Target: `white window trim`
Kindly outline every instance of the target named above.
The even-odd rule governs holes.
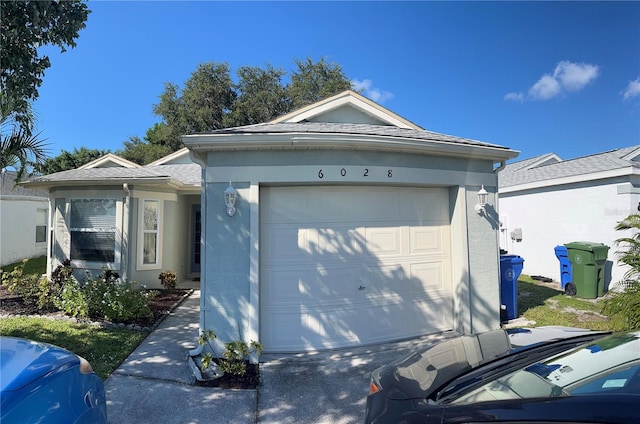
[[[71,264],[74,268],[89,269],[100,269],[104,268],[112,270],[119,270],[121,261],[122,235],[123,203],[121,198],[110,196],[102,196],[98,194],[94,196],[84,197],[70,197],[65,199],[65,222],[67,226],[68,245],[66,255],[71,260]],[[71,205],[74,200],[91,200],[94,199],[106,199],[115,201],[116,206],[115,229],[115,237],[114,262],[91,261],[75,259],[71,259],[71,230],[75,227],[71,227]]]
[[[48,240],[48,233],[49,229],[48,222],[48,209],[44,208],[37,208],[36,211],[36,238],[35,242],[37,246],[40,246],[46,244]],[[37,227],[44,227],[44,241],[37,241]],[[44,219],[40,220],[41,215]]]
[[[164,205],[164,200],[153,198],[139,198],[138,207],[137,251],[136,270],[140,271],[149,270],[155,270],[162,269],[162,253],[163,249],[162,230],[162,212]],[[156,263],[150,264],[143,264],[144,254],[144,236],[145,232],[144,227],[144,206],[146,201],[157,202],[158,206],[158,227],[156,231],[157,236],[156,243],[156,253],[157,257]]]

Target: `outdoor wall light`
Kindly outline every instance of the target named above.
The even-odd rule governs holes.
[[[229,186],[225,189],[224,194],[225,203],[226,207],[226,213],[230,216],[235,215],[236,211],[235,205],[237,194],[236,190],[234,188],[229,181]]]
[[[477,194],[478,198],[478,202],[475,206],[475,209],[478,214],[481,214],[485,212],[485,207],[487,203],[488,193],[485,189],[483,184],[480,190],[479,190]]]

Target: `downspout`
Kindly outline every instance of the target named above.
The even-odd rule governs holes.
[[[501,170],[505,168],[506,164],[506,161],[502,160],[504,161],[501,161],[499,167],[495,168],[493,172],[497,175]]]
[[[121,261],[122,281],[127,281],[128,279],[129,235],[130,217],[130,208],[131,194],[127,183],[123,183],[122,188],[125,195],[123,209],[122,237],[121,244]]]

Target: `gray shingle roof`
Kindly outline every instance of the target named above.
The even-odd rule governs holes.
[[[539,156],[525,160],[508,164],[499,174],[499,187],[502,188],[524,184],[575,176],[592,174],[632,167],[640,168],[640,164],[635,157],[624,159],[635,152],[640,160],[640,145],[636,145],[568,160],[554,161],[543,161],[544,158],[553,154]],[[542,161],[541,165],[535,165],[538,161]]]
[[[139,181],[150,180],[162,180],[171,181],[187,185],[199,185],[201,178],[201,169],[199,165],[195,164],[178,164],[174,165],[168,165],[150,166],[139,168],[112,167],[100,168],[79,169],[69,170],[33,178],[28,181],[31,183],[65,183],[76,182],[80,183],[87,182],[111,182],[115,183],[126,182],[126,180],[135,180]]]
[[[284,122],[282,123],[264,123],[231,128],[223,129],[202,133],[207,135],[224,134],[278,134],[294,133],[339,134],[381,136],[416,140],[445,142],[507,149],[507,147],[466,138],[448,135],[430,131],[409,129],[386,125],[343,123],[310,122],[294,123]]]
[[[0,177],[0,195],[5,196],[14,196],[37,197],[43,197],[48,199],[48,192],[40,190],[28,188],[16,184],[16,172],[8,171]]]

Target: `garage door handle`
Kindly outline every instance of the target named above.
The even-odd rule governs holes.
[[[360,285],[358,289],[359,290],[364,290],[366,287],[362,285]]]

